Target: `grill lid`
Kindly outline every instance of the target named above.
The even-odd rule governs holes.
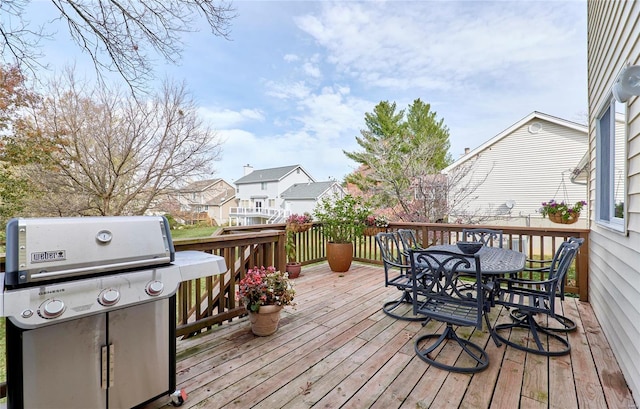
[[[12,218],[7,225],[6,265],[5,284],[9,286],[25,285],[35,282],[138,268],[147,268],[153,266],[167,264],[174,260],[175,253],[167,220],[161,216],[112,216],[108,217],[42,218]]]

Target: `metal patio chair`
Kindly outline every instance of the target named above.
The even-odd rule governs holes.
[[[418,241],[414,230],[410,229],[400,229],[397,231],[399,239],[402,245],[403,251],[407,252],[410,249],[418,249],[422,248]]]
[[[491,289],[483,283],[479,258],[478,254],[471,256],[440,250],[420,249],[422,250],[409,250],[409,257],[414,273],[412,293],[414,314],[426,317],[425,325],[431,319],[446,323],[443,333],[427,334],[419,337],[415,343],[416,354],[424,361],[439,368],[454,372],[473,373],[486,369],[489,363],[489,356],[483,348],[467,339],[458,336],[453,326],[464,326],[475,327],[481,330],[483,317],[489,306],[488,295]],[[451,365],[440,361],[432,354],[444,343],[451,341],[456,342],[469,359],[458,360],[463,364]],[[474,285],[472,289],[461,289],[457,286],[458,276],[462,274],[460,270],[465,270],[464,275],[468,277],[472,266],[471,259],[475,264]],[[423,277],[425,281],[419,282],[416,277]],[[497,346],[501,344],[494,338]]]
[[[559,260],[563,257],[563,253],[567,248],[564,243],[577,243],[579,248],[584,242],[583,238],[570,237],[558,248],[552,259],[546,260],[528,259],[526,260],[528,267],[525,267],[523,271],[528,272],[539,273],[543,275],[548,275],[551,268],[557,264]],[[576,329],[576,323],[568,317],[556,313],[555,318],[560,324],[562,327],[543,326],[546,330],[553,331],[568,332]],[[565,289],[566,278],[559,283],[557,295],[561,301],[564,301],[565,295]],[[511,311],[512,318],[519,319],[519,314],[518,310]],[[535,267],[530,265],[535,263]]]
[[[497,278],[495,285],[496,298],[494,303],[519,311],[511,315],[513,322],[497,325],[494,329],[494,334],[504,343],[518,349],[540,355],[553,356],[568,354],[571,348],[568,340],[535,321],[534,315],[544,315],[548,318],[556,319],[558,315],[555,311],[555,299],[558,290],[571,264],[576,256],[579,244],[575,242],[563,242],[557,252],[558,256],[555,262],[551,263],[547,279],[532,280],[517,278]],[[524,328],[530,332],[532,341],[536,347],[523,345],[509,339],[500,333],[508,332],[514,328]],[[546,335],[548,341],[546,349],[539,334]],[[556,342],[561,346],[554,348],[550,347],[552,342]]]
[[[403,305],[412,304],[413,302],[411,293],[412,287],[411,270],[411,266],[408,261],[406,254],[400,246],[394,233],[381,232],[376,234],[375,239],[380,250],[385,274],[385,286],[394,286],[403,292],[399,299],[390,301],[384,303],[382,309],[384,313],[394,318],[407,321],[422,321],[425,317],[415,316],[408,316],[403,313],[397,313],[396,310]]]
[[[480,228],[475,229],[462,229],[462,237],[463,241],[477,241],[482,242],[485,246],[503,247],[503,230],[496,230]]]

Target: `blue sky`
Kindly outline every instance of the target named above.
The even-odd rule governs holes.
[[[209,122],[223,141],[222,161],[216,163],[216,176],[231,182],[241,177],[243,164],[251,164],[255,169],[300,164],[318,181],[334,178],[339,180],[357,167],[341,151],[359,150],[355,138],[364,127],[364,115],[382,100],[395,101],[400,109],[418,98],[431,105],[450,130],[451,154],[457,159],[466,147],[473,149],[535,110],[580,123],[586,123],[586,1],[569,1],[340,1],[235,1],[237,18],[232,21],[230,41],[212,36],[203,25],[199,32],[184,35],[185,50],[177,67],[157,61],[155,73],[159,79],[167,77],[186,82],[205,120]],[[55,70],[75,61],[76,66],[92,71],[88,58],[65,44],[65,32],[59,31],[55,43],[44,43],[45,58]],[[38,6],[51,3],[35,0]]]

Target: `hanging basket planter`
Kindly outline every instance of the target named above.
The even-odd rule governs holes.
[[[577,222],[580,216],[581,211],[587,203],[585,200],[578,201],[574,204],[568,203],[564,201],[558,203],[553,199],[548,202],[543,202],[540,211],[543,217],[548,216],[552,222],[560,224],[572,224]]]
[[[385,230],[385,228],[378,227],[374,226],[369,226],[364,229],[363,234],[366,236],[375,236],[377,233],[386,231]]]
[[[295,233],[297,233],[304,232],[308,230],[312,227],[312,223],[301,223],[303,224],[297,223],[289,223],[286,225],[286,229]]]
[[[572,224],[577,222],[580,216],[580,215],[579,211],[578,213],[570,214],[568,218],[567,219],[563,218],[561,214],[560,213],[550,214],[548,215],[550,220],[555,223],[562,224]]]

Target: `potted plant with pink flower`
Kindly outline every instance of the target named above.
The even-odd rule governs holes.
[[[294,305],[295,290],[287,274],[276,270],[272,265],[268,267],[256,267],[247,271],[244,278],[240,282],[237,297],[246,308],[248,312],[252,331],[255,335],[264,336],[270,335],[277,331],[280,318],[280,313],[283,307],[289,305]]]

